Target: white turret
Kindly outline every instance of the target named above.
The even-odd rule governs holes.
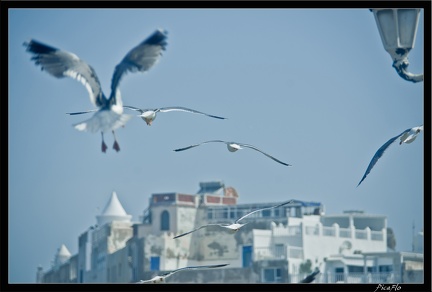
[[[62,244],[60,248],[58,250],[55,256],[54,261],[54,266],[57,267],[58,267],[67,261],[71,256],[71,254],[64,244]]]
[[[101,215],[97,216],[98,225],[101,226],[105,224],[113,221],[117,221],[130,222],[132,216],[127,214],[117,197],[117,195],[115,191],[113,191],[113,192],[110,199]]]

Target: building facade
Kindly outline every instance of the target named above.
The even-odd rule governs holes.
[[[211,270],[187,271],[174,274],[166,281],[178,283],[298,283],[317,267],[320,271],[314,282],[319,283],[412,283],[423,283],[423,253],[387,252],[387,220],[385,216],[369,214],[359,211],[347,211],[342,214],[326,215],[322,203],[295,200],[290,204],[257,212],[244,219],[247,224],[233,234],[215,226],[201,229],[182,237],[174,239],[175,235],[192,230],[206,224],[230,223],[254,210],[273,206],[281,202],[248,204],[237,204],[238,194],[234,188],[225,186],[222,182],[203,182],[197,194],[171,193],[152,194],[139,222],[132,222],[114,192],[101,215],[97,217],[98,224],[84,232],[79,238],[78,255],[63,255],[62,259],[47,272],[38,267],[38,281],[44,283],[133,283],[151,278],[162,273],[187,266],[229,264],[225,267]],[[284,198],[284,202],[293,198]]]

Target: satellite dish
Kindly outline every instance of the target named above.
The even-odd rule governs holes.
[[[349,241],[344,241],[339,248],[339,252],[340,254],[345,250],[350,250],[352,247],[352,243]]]

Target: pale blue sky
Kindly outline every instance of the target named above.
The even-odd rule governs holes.
[[[93,224],[114,190],[129,215],[136,221],[148,205],[150,194],[166,192],[197,193],[200,182],[220,180],[238,190],[240,203],[280,202],[289,199],[323,202],[327,214],[339,214],[346,210],[363,210],[368,213],[387,216],[387,224],[395,231],[398,251],[411,251],[413,222],[416,233],[423,228],[424,160],[424,132],[410,145],[393,144],[360,186],[356,187],[376,150],[389,139],[408,128],[424,123],[423,83],[409,83],[396,74],[389,54],[384,50],[373,15],[368,9],[52,9],[13,9],[9,13],[9,282],[35,282],[37,265],[48,270],[58,248],[64,243],[73,255],[77,253],[78,236]],[[107,154],[101,153],[101,135],[77,131],[71,125],[84,120],[86,116],[69,116],[64,113],[92,109],[86,88],[71,78],[57,79],[37,68],[22,43],[33,38],[52,46],[72,52],[93,66],[107,96],[114,68],[129,50],[146,38],[158,27],[168,30],[168,46],[160,62],[146,74],[128,74],[120,83],[124,104],[141,107],[183,106],[229,118],[220,120],[184,113],[161,113],[150,128],[138,117],[116,132],[121,149],[117,154],[112,148],[112,135],[106,135]],[[292,166],[285,167],[250,149],[229,153],[223,144],[207,144],[181,153],[172,150],[211,139],[230,140],[254,145]],[[423,73],[423,15],[422,11],[415,46],[409,56],[411,73]]]

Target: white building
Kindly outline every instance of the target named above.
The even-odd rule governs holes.
[[[210,270],[186,271],[172,275],[168,280],[174,283],[298,283],[316,267],[321,271],[313,282],[320,283],[385,283],[393,281],[423,283],[423,253],[413,253],[387,252],[387,216],[369,214],[359,211],[350,211],[335,215],[325,215],[322,203],[296,200],[291,204],[258,212],[244,219],[248,224],[234,234],[211,228],[204,228],[178,239],[172,239],[176,235],[191,230],[208,223],[228,223],[255,209],[273,206],[280,202],[249,204],[237,204],[238,195],[234,188],[225,186],[222,182],[200,183],[198,194],[168,193],[152,194],[139,222],[133,223],[123,208],[114,192],[102,214],[97,216],[98,226],[90,228],[79,237],[79,253],[62,265],[77,271],[68,273],[76,278],[59,277],[54,269],[44,274],[39,268],[38,275],[42,282],[66,281],[84,283],[131,283],[151,278],[158,274],[185,266],[228,263],[226,267]],[[280,201],[286,201],[294,198],[284,198]]]
[[[350,211],[340,215],[328,215],[304,214],[300,217],[289,217],[286,225],[273,223],[270,230],[254,230],[254,256],[255,260],[267,259],[277,256],[287,259],[289,273],[293,275],[298,274],[299,278],[290,280],[297,283],[305,272],[305,267],[310,266],[309,270],[317,267],[326,275],[333,276],[327,281],[332,282],[339,280],[337,276],[344,273],[346,268],[353,272],[356,267],[363,268],[363,257],[353,262],[352,256],[366,252],[383,252],[387,251],[386,231],[387,225],[385,216],[365,214],[361,212],[354,212]],[[307,206],[307,202],[298,202],[303,206]]]
[[[132,236],[133,231],[132,226],[132,216],[127,214],[123,207],[118,199],[116,192],[113,192],[102,213],[96,217],[97,221],[97,225],[92,226],[78,237],[78,254],[72,257],[66,247],[63,244],[56,255],[53,268],[45,273],[39,267],[37,279],[41,282],[56,283],[102,283],[113,282],[111,278],[119,278],[126,282],[130,279],[130,269],[127,264],[118,259],[118,254],[124,253],[126,243]],[[118,260],[113,263],[113,258]]]

